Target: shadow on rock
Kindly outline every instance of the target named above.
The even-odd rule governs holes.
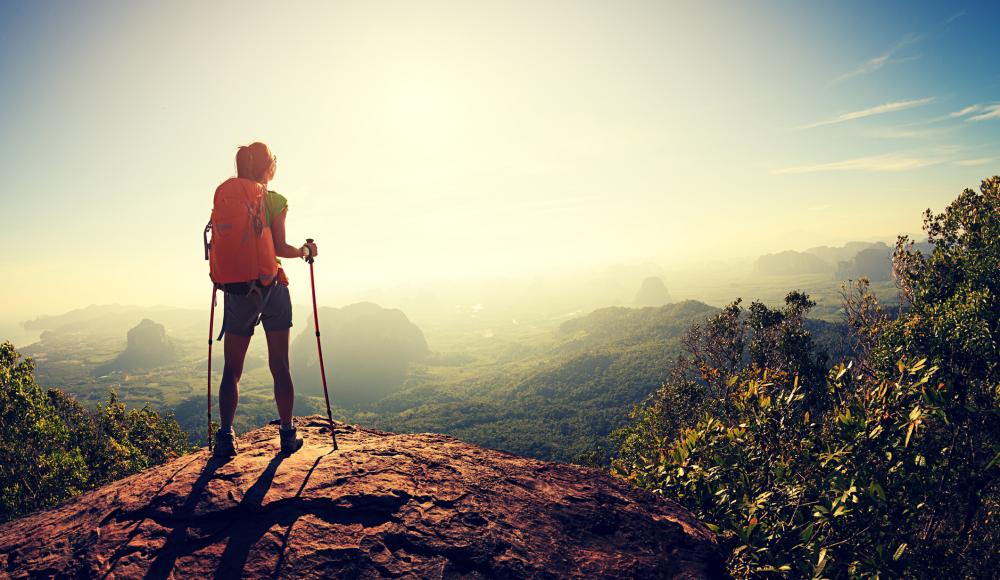
[[[168,578],[178,559],[226,539],[225,549],[219,559],[214,575],[217,579],[240,578],[244,576],[247,561],[254,546],[277,524],[285,527],[280,554],[272,576],[278,577],[282,568],[289,535],[296,520],[302,515],[322,506],[311,506],[300,497],[313,473],[326,454],[317,457],[305,476],[294,497],[275,500],[264,506],[264,501],[279,466],[289,456],[282,454],[275,455],[251,487],[246,492],[237,506],[196,516],[195,510],[215,472],[223,463],[212,459],[208,462],[181,507],[174,512],[168,522],[159,522],[164,525],[172,525],[172,530],[145,578]]]
[[[228,541],[221,557],[214,578],[241,578],[251,548],[270,528],[273,523],[270,518],[248,519],[248,525],[234,526],[230,528]],[[280,453],[272,459],[253,485],[247,491],[239,504],[235,509],[235,515],[251,514],[260,511],[265,496],[272,483],[278,466],[288,456]]]
[[[178,557],[190,553],[199,547],[191,546],[187,539],[188,528],[195,508],[202,496],[209,481],[213,478],[215,472],[226,462],[210,457],[198,478],[192,486],[190,493],[181,506],[174,514],[174,518],[177,523],[173,528],[162,548],[146,574],[145,578],[166,578],[170,573]]]

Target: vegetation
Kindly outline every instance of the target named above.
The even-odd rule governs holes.
[[[628,422],[629,410],[653,392],[680,351],[680,339],[687,327],[718,310],[694,300],[657,308],[605,308],[561,324],[549,341],[522,345],[521,352],[505,361],[507,352],[493,354],[479,365],[455,369],[449,380],[441,380],[441,374],[432,374],[419,386],[413,386],[373,406],[369,412],[355,414],[350,420],[394,431],[447,433],[471,442],[531,457],[608,465],[607,435]]]
[[[941,214],[925,213],[925,229],[931,246],[927,256],[915,250],[909,240],[901,237],[892,260],[903,300],[894,316],[883,310],[864,279],[845,288],[844,299],[855,354],[823,375],[816,367],[822,361],[801,321],[811,302],[799,293],[790,294],[785,309],[777,310],[755,304],[745,313],[736,302],[706,324],[692,328],[685,341],[686,352],[657,394],[634,412],[635,422],[616,434],[620,443],[613,471],[637,485],[679,500],[717,531],[730,549],[729,569],[737,577],[776,573],[794,577],[897,576],[909,577],[986,576],[1000,568],[1000,391],[1000,362],[995,341],[1000,322],[1000,177],[984,181],[979,192],[967,189]]]
[[[96,410],[87,409],[72,397],[57,389],[44,390],[35,381],[33,360],[21,358],[11,343],[5,342],[0,347],[0,501],[0,522],[53,505],[86,491],[166,461],[190,450],[186,435],[172,417],[164,417],[147,407],[128,410],[112,390],[106,403],[97,406]]]

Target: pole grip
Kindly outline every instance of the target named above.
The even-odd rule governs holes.
[[[306,259],[306,261],[311,264],[313,263],[313,258],[312,253],[310,250],[310,254]],[[311,238],[307,238],[306,242],[309,244],[314,243],[314,240]]]

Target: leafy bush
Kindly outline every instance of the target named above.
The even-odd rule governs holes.
[[[708,415],[670,440],[661,440],[659,452],[634,465],[615,464],[619,474],[638,485],[677,499],[719,532],[731,547],[730,572],[740,577],[784,570],[795,577],[816,576],[836,570],[834,574],[911,574],[935,565],[925,557],[935,541],[924,532],[934,516],[928,502],[940,488],[939,473],[949,464],[931,434],[946,424],[942,389],[934,380],[937,369],[921,361],[902,369],[892,382],[855,381],[849,367],[840,365],[831,372],[829,395],[835,401],[829,410],[813,414],[805,403],[805,388],[794,379],[771,380],[766,371],[737,384],[730,395],[738,421],[724,420]]]
[[[925,257],[904,237],[898,242],[892,265],[903,296],[899,313],[885,313],[863,279],[845,291],[845,306],[855,349],[852,361],[834,366],[825,378],[809,374],[809,344],[796,317],[787,315],[774,340],[760,342],[755,336],[760,331],[736,303],[704,326],[691,329],[688,352],[654,398],[634,412],[635,423],[618,433],[620,444],[613,472],[640,486],[679,500],[716,530],[730,549],[729,569],[737,578],[772,573],[789,576],[982,577],[1000,568],[1000,488],[1000,363],[995,336],[1000,330],[1000,177],[984,181],[979,192],[967,189],[941,214],[925,213],[925,227],[932,250]],[[758,320],[772,321],[780,316],[758,308]]]
[[[707,413],[729,420],[739,419],[741,410],[731,404],[733,392],[743,381],[758,375],[762,369],[768,369],[771,377],[804,376],[815,382],[823,381],[826,354],[818,350],[805,326],[807,313],[814,304],[804,293],[792,292],[786,298],[785,308],[770,308],[757,301],[744,310],[739,299],[703,323],[693,324],[681,340],[685,351],[670,371],[667,379],[653,397],[632,412],[633,423],[612,434],[618,445],[617,465],[638,463],[661,448],[662,441],[672,439]],[[825,392],[811,393],[809,404],[814,407],[824,403]]]
[[[85,491],[156,465],[191,450],[187,437],[173,417],[163,417],[147,407],[128,410],[112,391],[106,403],[93,410],[87,409],[66,393],[55,389],[43,390],[34,380],[34,363],[29,359],[22,359],[11,343],[5,342],[0,347],[0,469],[0,521],[5,521],[38,509],[49,507]]]

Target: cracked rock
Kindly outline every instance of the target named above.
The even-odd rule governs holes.
[[[364,578],[387,577],[470,578],[576,577],[701,578],[724,576],[717,541],[702,523],[674,502],[630,487],[598,470],[529,459],[470,445],[450,437],[428,434],[396,434],[338,424],[339,451],[332,451],[327,420],[315,415],[299,421],[305,447],[288,457],[278,453],[277,426],[267,426],[240,437],[240,455],[228,462],[213,461],[204,449],[75,498],[63,505],[0,526],[0,576],[20,577],[187,578],[287,577],[292,578]]]

